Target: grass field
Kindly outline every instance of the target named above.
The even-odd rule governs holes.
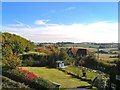
[[[61,88],[75,88],[81,86],[89,86],[90,84],[84,81],[80,81],[79,79],[74,78],[71,76],[63,72],[56,69],[43,67],[24,67],[22,68],[30,71],[38,75],[39,76],[43,77],[43,78],[52,82],[57,82],[55,83],[61,84]]]
[[[99,59],[104,61],[107,62],[111,62],[117,60],[119,59],[117,58],[110,58],[110,56],[117,56],[117,54],[99,54]]]

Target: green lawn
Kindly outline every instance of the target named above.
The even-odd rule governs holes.
[[[82,76],[82,69],[79,67],[80,68],[73,66],[69,67],[63,69],[69,72],[71,72],[77,75]],[[86,70],[86,78],[93,80],[95,77],[100,76],[100,74],[96,73],[95,72]]]
[[[80,81],[79,79],[75,78],[74,78],[71,76],[63,72],[56,69],[43,67],[24,67],[22,68],[30,71],[38,75],[39,76],[43,77],[43,78],[52,82],[57,82],[55,83],[61,84],[61,88],[75,88],[81,86],[89,86],[90,84],[84,81]]]

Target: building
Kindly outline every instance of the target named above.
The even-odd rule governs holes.
[[[57,61],[56,62],[56,67],[59,68],[64,68],[65,66],[64,67],[64,62],[59,60]]]
[[[70,48],[67,53],[70,55],[77,56],[85,56],[91,53],[88,49],[84,49],[73,47],[74,48]]]

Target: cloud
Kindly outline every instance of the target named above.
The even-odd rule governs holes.
[[[77,8],[75,7],[69,7],[65,9],[65,10],[69,11]]]
[[[20,27],[25,25],[22,24],[10,24],[7,26],[16,27]]]
[[[18,24],[8,24],[8,26],[14,27],[18,27],[25,26],[25,24],[19,21],[16,20],[14,21]]]
[[[100,21],[102,22],[97,22],[86,24],[78,23],[80,24],[71,24],[67,25],[63,24],[49,24],[46,22],[44,26],[38,26],[30,28],[25,27],[21,28],[8,27],[4,27],[4,31],[13,32],[11,33],[16,33],[26,38],[36,42],[53,42],[64,41],[81,42],[102,42],[100,43],[104,42],[109,43],[114,42],[118,42],[118,23],[114,22],[110,22]],[[41,25],[41,22],[40,23]]]
[[[46,25],[49,20],[37,20],[36,19],[35,24],[40,25]]]
[[[24,27],[31,28],[31,26],[23,23],[17,20],[15,20],[16,24],[9,24],[6,26],[13,27]]]

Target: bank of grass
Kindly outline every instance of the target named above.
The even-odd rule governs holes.
[[[43,78],[52,82],[55,82],[61,85],[60,89],[61,88],[74,88],[82,86],[90,86],[90,84],[84,81],[80,81],[79,79],[75,78],[72,77],[72,76],[65,73],[56,69],[43,67],[21,67],[24,69],[29,70],[29,71],[34,73],[42,77]]]
[[[83,68],[74,66],[70,66],[65,68],[62,70],[66,70],[65,71],[74,73],[74,74],[79,76],[82,77],[82,69]],[[86,69],[85,72],[86,70],[86,78],[89,79],[93,80],[94,78],[99,76],[101,75],[92,71],[90,71]]]

